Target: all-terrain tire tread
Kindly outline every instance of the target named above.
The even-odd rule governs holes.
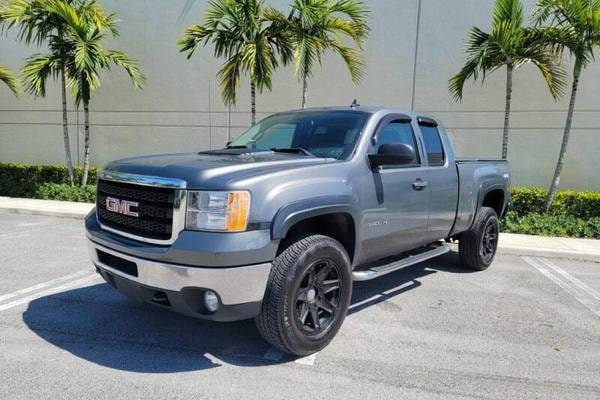
[[[484,263],[479,254],[479,247],[482,233],[489,218],[499,218],[493,208],[487,207],[481,207],[477,213],[475,220],[471,229],[461,234],[458,244],[458,254],[462,265],[469,268],[479,271],[486,270],[489,266]]]
[[[330,241],[337,243],[334,239],[323,235],[308,235],[292,243],[279,254],[273,261],[268,283],[265,293],[261,310],[255,319],[256,325],[262,337],[274,347],[286,353],[294,353],[294,350],[289,348],[286,344],[282,336],[284,327],[282,326],[280,314],[285,295],[285,285],[291,269],[298,258],[315,244]]]
[[[462,265],[475,270],[482,271],[490,267],[484,263],[479,254],[479,248],[482,234],[488,219],[492,217],[497,218],[495,210],[489,207],[481,207],[478,212],[475,220],[471,229],[461,234],[459,241],[459,257]]]

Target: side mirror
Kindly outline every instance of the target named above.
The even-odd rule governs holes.
[[[386,165],[410,165],[415,163],[417,158],[414,148],[410,145],[402,143],[388,143],[380,146],[377,154],[369,154],[369,161],[372,167],[375,168]]]

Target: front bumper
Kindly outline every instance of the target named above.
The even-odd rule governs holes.
[[[104,279],[123,294],[138,301],[151,303],[184,314],[205,319],[220,321],[231,321],[251,318],[257,315],[261,306],[271,268],[271,262],[244,266],[214,268],[194,267],[153,261],[119,252],[89,240],[88,245],[93,262]],[[214,291],[219,296],[220,306],[213,314],[204,308],[203,297],[206,290]]]

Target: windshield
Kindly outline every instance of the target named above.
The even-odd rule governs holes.
[[[345,159],[351,155],[362,130],[370,114],[357,111],[306,111],[300,112],[277,114],[263,120],[244,133],[237,139],[231,142],[228,147],[246,147],[254,151],[268,151],[272,149],[287,149],[294,148],[303,149],[318,157]]]

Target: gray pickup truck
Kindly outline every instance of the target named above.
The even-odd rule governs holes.
[[[97,207],[85,219],[90,253],[97,270],[110,285],[131,298],[195,317],[218,321],[228,321],[254,318],[263,338],[277,348],[290,354],[305,355],[321,350],[332,340],[343,322],[351,300],[353,281],[370,280],[450,251],[446,242],[457,239],[460,259],[466,267],[484,271],[493,261],[498,242],[498,219],[503,216],[509,202],[509,166],[505,161],[456,160],[445,130],[437,119],[402,110],[354,106],[311,109],[277,113],[256,124],[223,149],[179,154],[163,154],[123,159],[107,164],[97,183]]]

